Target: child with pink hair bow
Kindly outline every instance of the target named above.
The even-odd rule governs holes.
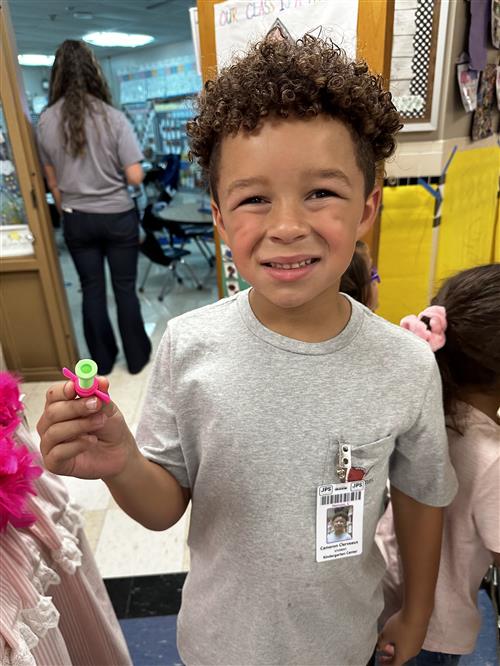
[[[447,326],[446,312],[445,307],[438,305],[433,305],[428,307],[417,316],[413,315],[406,316],[400,321],[400,326],[412,332],[429,343],[430,347],[434,353],[445,345],[446,339],[445,333]]]
[[[462,655],[473,653],[481,622],[477,594],[483,577],[492,563],[500,567],[500,383],[500,263],[475,267],[459,273],[445,281],[433,300],[434,304],[416,316],[412,315],[402,318],[401,325],[426,341],[434,352],[441,376],[450,455],[459,483],[457,495],[444,512],[444,525],[440,568],[436,587],[435,602],[422,649],[418,655],[407,662],[407,666],[434,666],[445,663],[449,666],[458,666]],[[399,555],[395,540],[392,509],[390,503],[377,528],[377,540],[388,566],[384,582],[385,609],[382,618],[392,615],[402,604],[403,592]],[[394,650],[389,643],[379,657],[381,666],[389,663]]]

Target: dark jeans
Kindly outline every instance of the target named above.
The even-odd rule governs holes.
[[[122,213],[99,214],[76,211],[64,214],[64,237],[80,278],[83,297],[82,307],[85,338],[92,358],[98,365],[100,374],[108,374],[111,370],[118,352],[116,341],[107,311],[104,260],[108,261],[117,308],[119,328],[128,368],[131,373],[138,373],[150,358],[151,344],[145,330],[136,289],[138,254],[138,221],[137,212],[133,209]]]
[[[461,655],[450,654],[437,652],[432,652],[422,649],[418,655],[406,663],[406,666],[456,666],[459,662]]]

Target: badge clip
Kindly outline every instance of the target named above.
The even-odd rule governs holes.
[[[348,480],[349,474],[351,467],[351,446],[345,442],[339,441],[339,453],[338,466],[336,471],[338,477],[341,482],[345,482]]]

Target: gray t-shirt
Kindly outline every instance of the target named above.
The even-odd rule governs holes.
[[[242,293],[171,320],[162,341],[153,368],[137,439],[145,455],[171,472],[193,494],[189,540],[192,566],[185,583],[178,623],[178,646],[184,664],[193,665],[366,665],[376,644],[378,618],[383,604],[380,584],[385,566],[373,537],[381,514],[388,473],[393,485],[420,502],[435,506],[448,505],[456,492],[456,479],[449,460],[442,408],[440,377],[431,350],[414,335],[383,320],[353,300],[351,319],[339,336],[321,343],[308,343],[284,337],[264,327],[252,313],[247,292]],[[362,555],[319,563],[315,562],[316,489],[320,484],[336,482],[337,451],[333,443],[342,438],[352,445],[352,465],[365,470],[366,488]]]
[[[114,213],[127,211],[133,208],[133,203],[128,193],[124,172],[124,168],[142,160],[143,156],[132,128],[123,113],[93,97],[93,114],[86,113],[85,122],[85,131],[87,143],[84,155],[75,158],[64,148],[61,116],[63,99],[61,99],[42,113],[37,128],[37,135],[40,157],[43,165],[49,165],[54,168],[59,189],[61,193],[63,207],[93,213]]]

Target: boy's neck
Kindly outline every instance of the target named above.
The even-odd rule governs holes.
[[[259,321],[267,328],[283,336],[309,343],[320,343],[335,337],[345,328],[350,319],[351,313],[351,305],[348,299],[338,293],[331,299],[321,299],[321,302],[313,301],[296,308],[282,308],[275,305],[252,289],[249,295],[249,299],[252,310]]]
[[[461,393],[460,399],[489,417],[495,423],[500,424],[500,419],[498,415],[500,404],[499,396],[494,394],[491,395],[472,391],[472,389]]]

